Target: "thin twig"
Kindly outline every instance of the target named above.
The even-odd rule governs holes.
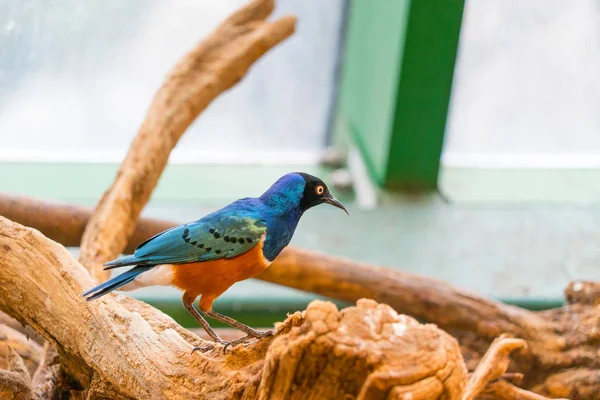
[[[41,399],[47,399],[54,398],[54,395],[60,383],[61,367],[58,361],[58,354],[55,348],[47,342],[45,342],[41,360],[37,369],[32,378],[32,387],[36,398]]]
[[[31,382],[29,374],[21,358],[15,350],[9,347],[9,370],[0,370],[0,395],[4,394],[11,395],[11,398],[24,400],[32,399]]]
[[[510,353],[516,349],[522,349],[527,347],[525,340],[509,338],[507,335],[501,335],[498,339],[494,340],[475,371],[470,378],[462,400],[474,400],[487,387],[489,383],[501,377],[506,371],[510,362]]]
[[[522,389],[502,379],[499,379],[489,384],[481,393],[481,394],[477,399],[486,400],[551,400],[550,398]],[[567,399],[557,399],[553,398],[553,400],[569,400]]]

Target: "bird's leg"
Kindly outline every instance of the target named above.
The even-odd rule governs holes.
[[[252,338],[261,338],[275,334],[274,329],[264,332],[258,331],[231,318],[216,312],[212,310],[212,304],[216,296],[204,294],[199,303],[199,310],[195,309],[193,305],[195,297],[184,294],[183,301],[185,307],[204,328],[214,341],[223,345],[224,354],[229,346],[234,346],[247,341]],[[230,341],[223,341],[210,326],[200,313],[238,329],[245,333],[247,336]],[[204,351],[210,350],[214,347],[210,345],[203,347],[195,347],[193,351],[199,350]]]
[[[212,310],[208,311],[204,311],[205,314],[210,317],[227,324],[233,327],[238,329],[246,334],[246,336],[233,340],[227,343],[223,348],[223,352],[225,352],[229,346],[233,347],[241,343],[247,342],[249,340],[253,338],[261,339],[267,336],[272,336],[275,332],[275,328],[267,331],[258,331],[227,316],[218,313]]]
[[[204,311],[206,315],[219,321],[238,329],[248,335],[244,338],[237,339],[229,344],[234,346],[234,342],[240,343],[243,342],[239,339],[258,338],[263,338],[267,336],[272,336],[276,330],[272,329],[267,331],[259,331],[239,322],[234,319],[224,315],[218,313],[212,310]]]
[[[214,342],[220,343],[226,346],[230,343],[220,338],[216,332],[212,328],[209,324],[195,308],[193,305],[195,298],[190,301],[184,293],[183,301],[184,307],[205,330]],[[204,352],[212,349],[214,347],[212,345],[207,345],[209,346],[193,347],[192,353],[198,350]]]

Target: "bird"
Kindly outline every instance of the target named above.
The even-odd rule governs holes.
[[[274,330],[258,331],[212,309],[213,302],[235,283],[253,277],[267,269],[291,240],[302,215],[309,209],[321,204],[329,204],[342,210],[349,215],[344,205],[331,194],[327,186],[321,179],[303,172],[292,172],[282,176],[259,197],[242,198],[197,220],[173,227],[151,237],[137,246],[132,255],[127,255],[104,264],[106,270],[129,266],[133,268],[83,293],[87,301],[95,300],[115,290],[129,291],[150,286],[173,286],[183,291],[182,302],[184,307],[204,329],[212,340],[208,345],[195,347],[192,352],[198,350],[204,352],[214,348],[216,343],[223,345],[223,350],[251,340],[274,335]],[[242,331],[246,336],[230,341],[223,340],[212,328],[203,316],[215,319]],[[197,309],[193,304],[200,297]]]

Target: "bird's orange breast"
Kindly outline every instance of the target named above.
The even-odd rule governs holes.
[[[172,284],[182,290],[187,291],[186,295],[195,296],[202,295],[201,308],[210,308],[213,300],[235,283],[253,277],[266,269],[271,263],[264,257],[262,248],[264,243],[264,238],[254,247],[245,253],[233,258],[193,263],[173,265],[172,267],[173,275]]]

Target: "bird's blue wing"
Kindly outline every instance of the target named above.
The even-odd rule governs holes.
[[[217,213],[208,216],[200,220],[172,228],[149,239],[138,246],[134,252],[132,261],[141,264],[158,264],[199,262],[233,257],[243,254],[255,246],[266,232],[266,224],[262,219],[250,216],[228,215]]]

